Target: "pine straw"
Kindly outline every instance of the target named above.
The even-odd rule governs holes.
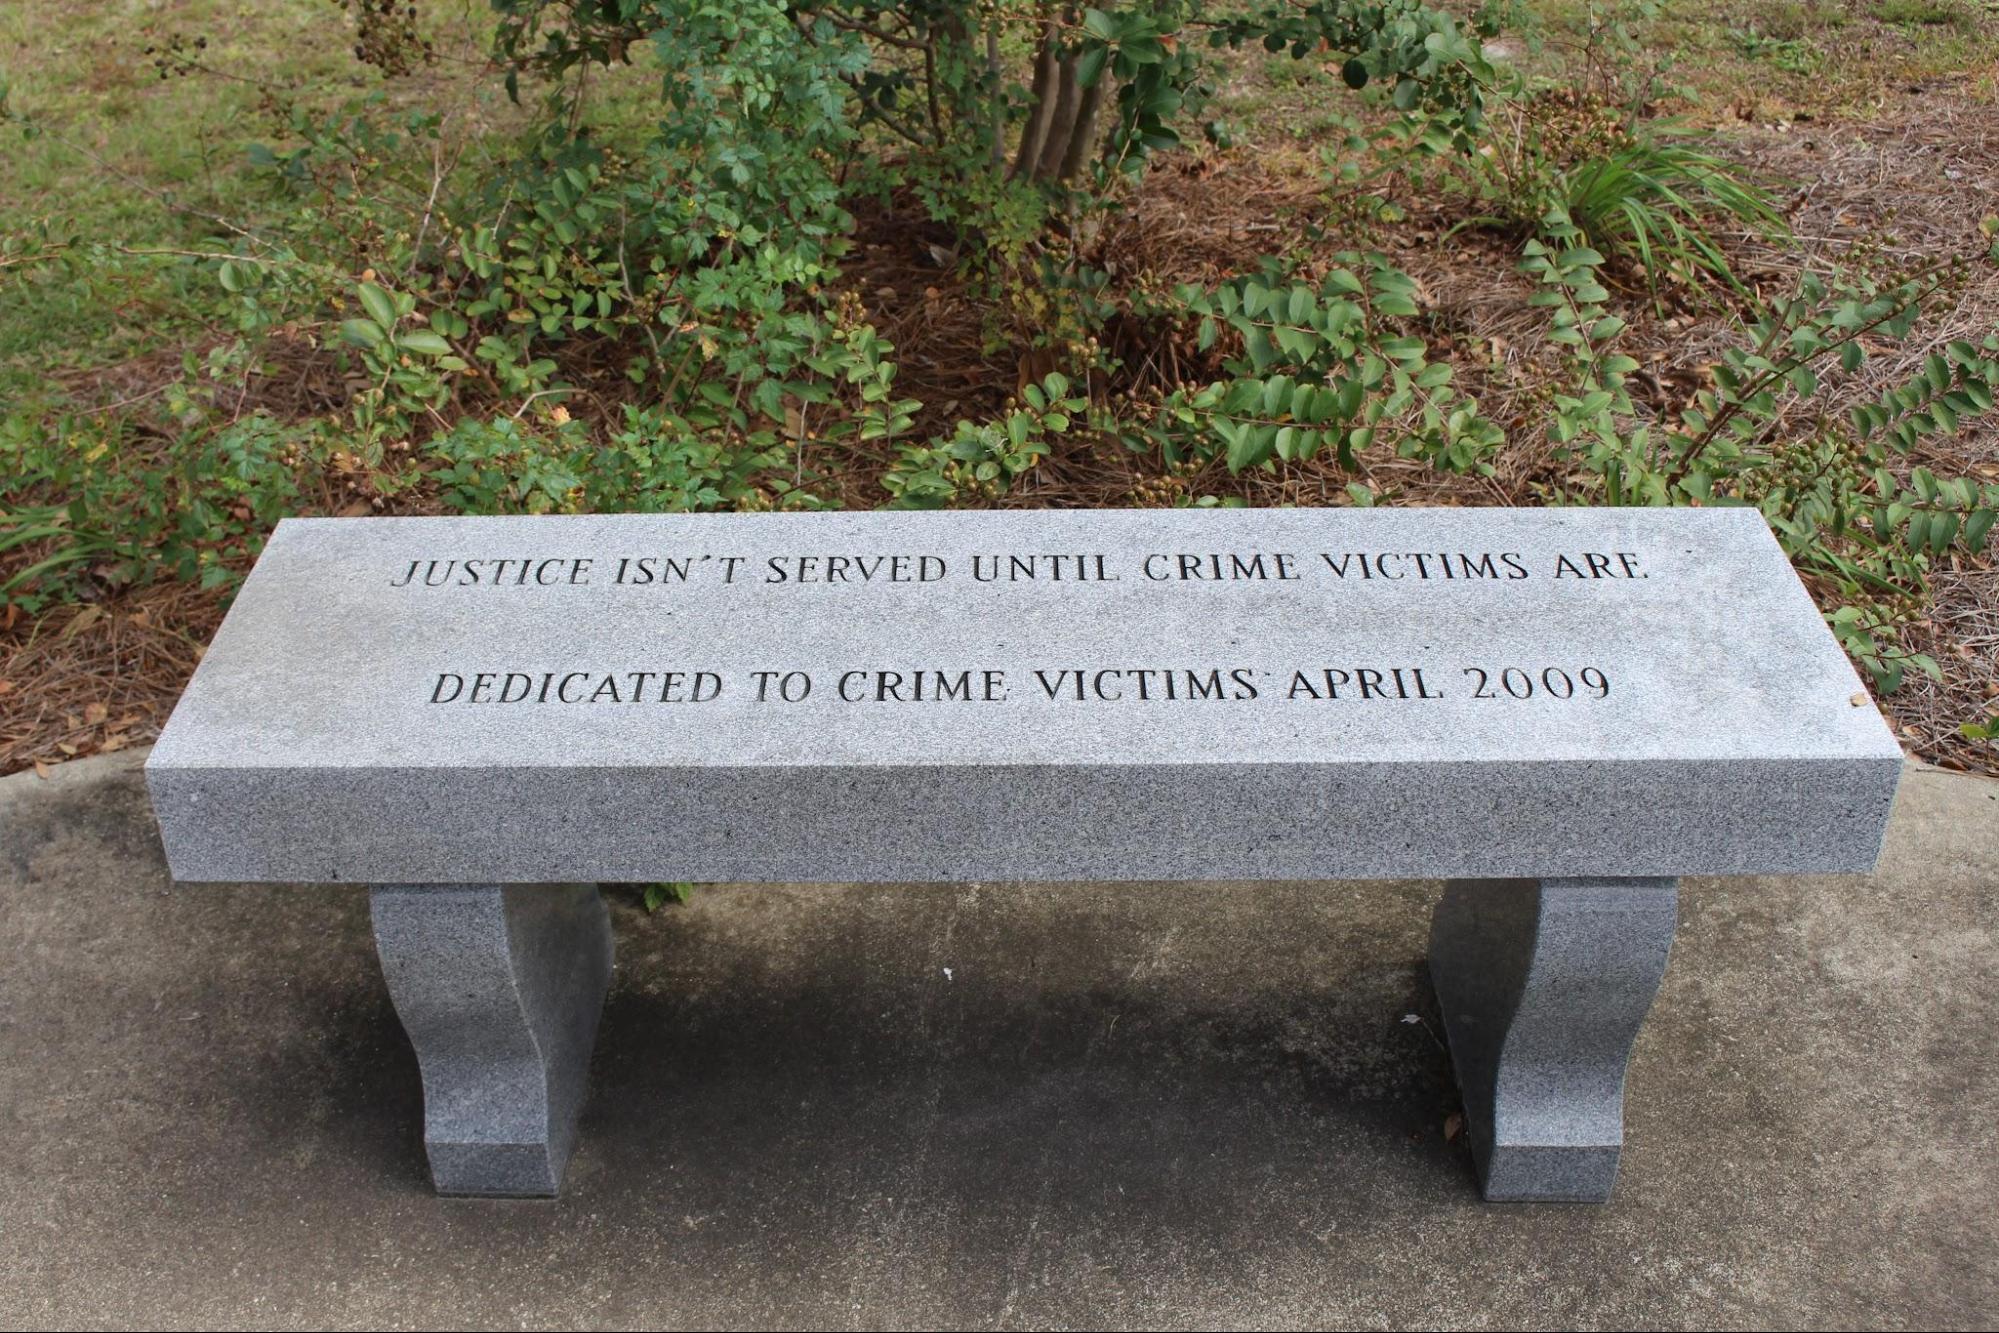
[[[338,357],[316,330],[287,325],[273,330],[259,347],[256,366],[245,376],[238,392],[216,406],[232,422],[259,412],[282,421],[301,421],[347,407],[352,387],[340,372]],[[71,402],[88,414],[158,406],[160,397],[183,378],[186,363],[203,361],[212,351],[235,340],[221,335],[208,335],[185,345],[162,347],[109,366],[65,371],[54,377]]]
[[[1992,740],[1974,741],[1961,734],[1961,726],[1999,716],[1999,571],[1989,557],[1977,568],[1956,568],[1933,575],[1934,604],[1925,617],[1905,635],[1905,647],[1934,656],[1943,670],[1940,681],[1913,671],[1903,687],[1884,701],[1908,749],[1944,767],[1999,776],[1999,755]]]
[[[1398,227],[1345,237],[1297,150],[1250,145],[1226,154],[1169,157],[1126,210],[1089,241],[1089,259],[1122,291],[1167,292],[1175,283],[1211,284],[1279,251],[1309,274],[1343,248],[1384,248],[1423,287],[1435,356],[1453,362],[1459,383],[1508,434],[1491,478],[1442,475],[1417,461],[1369,457],[1360,477],[1389,504],[1444,506],[1538,503],[1558,474],[1544,435],[1547,394],[1561,363],[1518,266],[1518,239],[1470,229],[1446,236],[1457,219],[1446,200],[1404,200],[1410,216]],[[1822,272],[1864,250],[1901,263],[1978,249],[1977,224],[1999,198],[1999,107],[1934,92],[1869,124],[1842,122],[1736,131],[1714,145],[1759,173],[1790,182],[1787,212],[1802,244],[1778,247],[1744,235],[1725,239],[1739,274],[1766,296],[1787,292],[1807,266]],[[164,585],[0,630],[0,773],[142,741],[156,733],[220,614],[215,596]],[[910,220],[914,208],[866,212],[843,279],[896,350],[898,396],[921,400],[916,438],[947,432],[958,418],[990,419],[1022,388],[1060,364],[958,264],[949,229]],[[1999,570],[1990,556],[1938,569],[1931,611],[1904,634],[1903,648],[1937,658],[1941,682],[1912,671],[1901,691],[1880,701],[1913,753],[1948,767],[1999,775],[1999,745],[1965,739],[1957,727],[1999,711]],[[1352,480],[1329,459],[1233,477],[1219,465],[1179,472],[1120,448],[1068,440],[998,503],[1011,507],[1116,507],[1167,504],[1184,495],[1234,496],[1257,505],[1342,505]],[[1631,387],[1642,412],[1669,416],[1685,405],[1736,330],[1729,311],[1671,299],[1661,311],[1636,293],[1620,308],[1632,325],[1625,348],[1643,364]],[[1876,344],[1863,373],[1818,407],[1837,411],[1907,377],[1942,342],[1999,329],[1999,283],[1988,266],[1905,345]],[[1114,384],[1092,377],[1093,393],[1162,387],[1213,373],[1184,330],[1123,317],[1101,339],[1129,371]],[[262,410],[306,416],[344,399],[337,377],[304,337],[294,359],[253,391]],[[837,484],[836,499],[856,508],[876,504],[887,455],[864,446],[809,447],[803,465]],[[1999,481],[1999,428],[1988,423],[1953,440],[1924,443],[1912,463]],[[85,401],[108,404],[157,391],[178,368],[178,353],[154,367],[134,363],[95,384]],[[579,409],[608,418],[616,408],[617,381],[578,364]]]
[[[1759,169],[1796,182],[1790,217],[1801,246],[1785,251],[1756,246],[1752,256],[1757,280],[1780,291],[1807,265],[1823,270],[1839,255],[1865,248],[1906,266],[1950,254],[1978,253],[1991,243],[1979,230],[1980,221],[1999,210],[1999,105],[1931,92],[1871,123],[1759,129],[1732,139],[1733,149]],[[1999,744],[1965,738],[1958,728],[1999,713],[1999,549],[1973,560],[1954,554],[1932,574],[1932,606],[1901,637],[1904,651],[1932,655],[1943,672],[1939,681],[1912,670],[1899,691],[1880,700],[1911,751],[1945,767],[1999,775]],[[1999,274],[1988,264],[1973,268],[1974,279],[1947,308],[1933,311],[1904,343],[1872,345],[1864,371],[1824,405],[1839,412],[1915,375],[1924,359],[1954,339],[1977,342],[1999,329]],[[1923,440],[1907,462],[1939,472],[1999,483],[1999,423],[1989,418],[1950,438]],[[1689,339],[1694,356],[1711,359],[1718,346],[1706,336]]]
[[[31,621],[23,617],[0,629],[0,772],[10,772],[92,754],[111,752],[155,738],[221,617],[220,597],[183,584],[162,584],[106,602],[62,610]]]

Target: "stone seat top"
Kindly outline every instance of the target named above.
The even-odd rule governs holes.
[[[442,880],[665,878],[1291,877],[1312,874],[1675,873],[1865,868],[1872,863],[1901,762],[1900,749],[1756,511],[1714,510],[1152,510],[285,520],[274,533],[153,752],[148,773],[175,872],[184,878]]]

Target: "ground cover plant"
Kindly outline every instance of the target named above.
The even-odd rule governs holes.
[[[1950,765],[1999,772],[1999,603],[1990,536],[1999,502],[1998,20],[1975,6],[1851,4],[1809,17],[1781,0],[1666,11],[1643,0],[1493,4],[1169,0],[1103,8],[1010,0],[417,0],[181,0],[144,9],[57,3],[0,20],[0,770],[122,747],[152,734],[267,530],[281,515],[1048,505],[1377,504],[1756,504],[1916,752]]]

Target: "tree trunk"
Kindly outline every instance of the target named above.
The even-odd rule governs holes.
[[[1019,149],[1009,175],[1009,179],[1019,179],[1032,173],[1038,164],[1054,112],[1054,97],[1059,74],[1059,28],[1052,22],[1045,27],[1037,59],[1031,92],[1032,106],[1028,122],[1023,128]]]
[[[1063,57],[1059,63],[1059,73],[1053,113],[1035,171],[1036,179],[1046,180],[1054,178],[1065,158],[1076,129],[1082,91],[1077,86],[1073,57]]]
[[[1094,85],[1083,91],[1072,134],[1059,166],[1058,179],[1064,182],[1073,179],[1094,146],[1096,135],[1096,124],[1104,92],[1111,77],[1108,70],[1103,70]]]

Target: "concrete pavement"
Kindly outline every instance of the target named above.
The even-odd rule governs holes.
[[[416,1068],[381,985],[361,889],[169,884],[132,754],[0,781],[0,1324],[207,1326],[1548,1326],[1999,1326],[1999,892],[1999,783],[1912,769],[1876,877],[1688,881],[1673,962],[1633,1062],[1623,1176],[1611,1207],[1484,1206],[1447,1124],[1456,1102],[1421,959],[1435,884],[714,887],[650,916],[618,900],[619,961],[566,1196],[552,1204],[439,1201],[424,1180]]]

